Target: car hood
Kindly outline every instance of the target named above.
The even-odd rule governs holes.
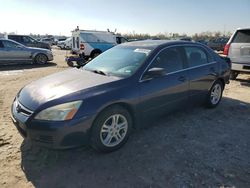
[[[31,83],[26,86],[19,92],[18,97],[19,102],[23,104],[26,107],[33,111],[43,104],[47,102],[70,94],[88,89],[100,85],[108,83],[121,79],[121,78],[96,74],[82,69],[73,68],[73,69],[68,70],[53,74],[38,80]]]
[[[33,47],[25,47],[32,51],[40,51],[46,53],[51,53],[51,51],[46,49]]]

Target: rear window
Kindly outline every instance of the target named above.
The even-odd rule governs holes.
[[[250,30],[239,30],[235,35],[234,40],[233,38],[233,43],[250,43]]]

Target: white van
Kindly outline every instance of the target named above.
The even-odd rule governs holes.
[[[79,30],[75,29],[77,30],[72,31],[72,52],[77,54],[82,55],[88,58],[93,58],[97,56],[103,52],[109,49],[118,44],[120,44],[128,41],[123,37],[114,34],[114,33],[106,31],[101,31],[83,30]]]

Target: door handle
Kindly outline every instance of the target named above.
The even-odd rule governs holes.
[[[180,76],[178,79],[179,81],[184,82],[188,79],[184,76]]]

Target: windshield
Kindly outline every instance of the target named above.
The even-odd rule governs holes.
[[[111,75],[121,77],[128,77],[135,73],[139,67],[143,64],[147,57],[150,53],[151,50],[147,49],[131,47],[117,46],[103,53],[91,61],[86,65],[82,68],[89,71],[97,72],[96,73],[100,72],[105,75]]]

